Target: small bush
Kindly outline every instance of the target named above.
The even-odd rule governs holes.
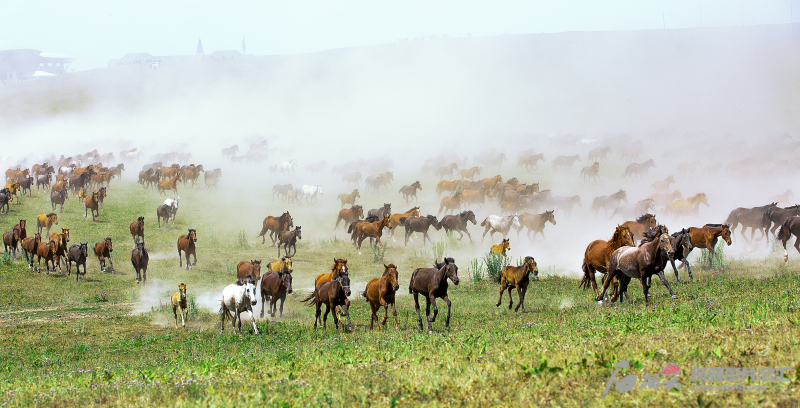
[[[6,266],[10,266],[12,263],[12,257],[7,253],[2,253],[4,254],[0,255],[0,265]]]
[[[447,247],[446,243],[444,241],[440,241],[432,244],[431,249],[434,255],[435,259],[442,260],[444,257],[445,252]]]
[[[244,230],[240,230],[238,234],[238,241],[237,239],[238,245],[242,248],[248,248],[247,238]]]
[[[103,290],[97,291],[96,289],[92,299],[95,302],[108,302],[108,296],[107,291]]]
[[[382,248],[377,242],[372,245],[373,258],[372,259],[373,264],[374,263],[383,263],[385,258],[386,247],[385,243]]]
[[[725,261],[724,254],[725,242],[720,239],[717,243],[715,250],[715,255],[711,255],[711,251],[707,250],[702,250],[700,258],[701,265],[708,266],[710,262],[712,269],[717,269],[724,270],[726,262]]]
[[[470,261],[468,268],[469,273],[473,284],[477,284],[483,280],[483,263],[479,259],[475,258]]]
[[[511,258],[505,256],[501,254],[494,254],[490,252],[485,255],[484,259],[484,263],[486,266],[488,276],[494,281],[498,283],[500,282],[500,278],[501,272],[504,267],[509,265]]]

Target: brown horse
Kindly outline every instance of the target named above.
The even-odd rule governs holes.
[[[606,146],[604,147],[599,147],[595,148],[588,153],[588,159],[593,161],[597,161],[601,159],[605,159],[607,154],[611,152],[611,146]]]
[[[16,224],[11,228],[16,231],[17,231],[20,243],[24,244],[25,239],[27,238],[26,221],[27,220],[21,219],[20,219],[18,224]]]
[[[12,257],[15,261],[17,258],[16,254],[19,246],[19,232],[13,228],[12,230],[8,231],[3,234],[3,237],[5,252],[7,255],[9,253],[9,249],[11,249]]]
[[[356,228],[357,238],[357,247],[360,255],[361,254],[360,250],[364,239],[369,238],[375,238],[378,244],[383,249],[383,245],[381,241],[382,231],[389,223],[390,216],[388,214],[383,216],[383,218],[376,222],[359,224]]]
[[[432,243],[432,241],[428,235],[428,230],[431,225],[437,230],[441,230],[441,224],[437,219],[437,217],[430,214],[424,217],[417,216],[409,217],[401,217],[400,220],[403,223],[405,231],[405,245],[406,247],[412,233],[419,232],[423,233],[423,247],[426,240]]]
[[[319,274],[315,279],[314,286],[316,287],[325,282],[331,282],[334,278],[340,274],[348,274],[347,259],[334,258],[334,264],[331,270],[332,272]]]
[[[670,184],[674,183],[675,182],[674,177],[671,175],[664,180],[660,180],[653,183],[652,186],[656,192],[663,193],[664,193],[668,192],[670,188]]]
[[[647,214],[642,215],[635,221],[627,221],[621,225],[628,227],[633,235],[634,245],[637,240],[641,240],[645,232],[651,228],[655,228],[657,225],[655,215],[647,213]]]
[[[459,174],[462,179],[468,178],[472,180],[474,180],[481,172],[481,168],[478,166],[474,166],[474,167],[466,169],[459,170],[458,174]]]
[[[35,233],[34,237],[27,237],[22,240],[22,247],[23,253],[28,261],[29,265],[29,269],[33,269],[33,257],[37,252],[38,246],[41,242],[41,234]]]
[[[554,209],[540,214],[536,214],[524,213],[519,216],[520,225],[517,230],[519,240],[520,233],[524,228],[528,228],[527,235],[530,240],[535,241],[537,234],[541,234],[544,241],[545,237],[543,232],[547,222],[549,222],[553,225],[556,225],[556,221],[554,215]],[[533,231],[533,237],[529,236]]]
[[[457,190],[460,186],[462,182],[461,180],[441,180],[437,185],[435,190],[437,194],[437,197],[441,196],[441,193],[448,191],[453,192]]]
[[[131,255],[131,262],[136,274],[136,283],[146,283],[146,273],[149,261],[149,255],[145,247],[144,241],[136,243]]]
[[[543,154],[531,154],[526,156],[522,156],[518,158],[517,167],[521,167],[525,170],[533,170],[535,166],[538,171],[538,162],[544,160]]]
[[[571,169],[575,162],[580,161],[579,155],[569,156],[564,155],[560,155],[554,159],[552,165],[553,169],[557,169],[561,167],[568,169]]]
[[[284,248],[284,254],[287,256],[295,256],[297,251],[296,246],[297,240],[302,239],[301,234],[301,226],[297,226],[294,230],[281,232],[278,236],[278,242],[277,246],[278,250],[278,256],[280,256],[280,252],[281,244]],[[293,249],[291,255],[289,253],[289,247]]]
[[[385,204],[381,207],[376,209],[372,209],[368,211],[367,215],[370,216],[375,216],[379,218],[383,218],[385,216],[389,216],[392,214],[391,209],[391,204],[389,203],[383,203]]]
[[[343,221],[345,222],[344,226],[347,230],[348,225],[353,222],[359,220],[363,217],[363,207],[359,205],[354,205],[348,209],[343,209],[339,212],[334,229],[338,228],[339,221]]]
[[[681,216],[692,215],[699,216],[699,208],[700,204],[704,204],[708,207],[709,205],[707,197],[705,193],[697,193],[696,195],[684,200],[676,200],[665,207],[664,211],[669,214],[677,216]]]
[[[57,205],[60,205],[60,212],[63,213],[63,206],[65,202],[68,198],[68,189],[63,189],[59,191],[54,191],[50,193],[51,199],[52,210],[55,211]]]
[[[692,227],[687,229],[687,231],[690,235],[691,242],[694,248],[705,249],[710,251],[712,255],[709,259],[710,262],[716,256],[715,249],[718,239],[722,238],[729,247],[732,243],[731,238],[732,234],[730,226],[726,224],[706,224],[702,227]],[[712,267],[711,263],[708,267]]]
[[[261,260],[253,260],[249,261],[240,261],[237,265],[237,279],[243,279],[247,276],[250,276],[253,281],[257,282],[261,280]]]
[[[491,246],[490,251],[491,254],[501,254],[504,256],[506,255],[506,251],[510,250],[510,243],[509,239],[505,238],[501,243],[502,244],[493,245]]]
[[[368,282],[365,289],[361,294],[370,305],[372,312],[370,324],[370,330],[373,330],[373,323],[380,322],[377,313],[381,307],[384,307],[384,317],[382,322],[378,323],[378,330],[381,331],[381,325],[386,325],[388,318],[388,308],[390,304],[392,305],[396,328],[399,328],[395,300],[395,295],[399,288],[397,266],[391,263],[388,265],[384,264],[385,271],[383,273],[382,277],[373,279]]]
[[[635,176],[637,177],[646,175],[650,167],[656,167],[655,162],[651,159],[643,163],[633,163],[627,166],[622,177],[628,177]]]
[[[292,276],[291,272],[275,271],[268,271],[263,277],[261,281],[261,293],[262,305],[261,316],[263,319],[265,307],[270,300],[270,315],[275,318],[277,301],[280,300],[280,316],[282,319],[283,307],[287,294],[293,294],[292,283]]]
[[[46,214],[42,213],[37,216],[37,232],[41,233],[45,228],[47,231],[47,233],[49,236],[52,225],[58,225],[58,219],[56,213],[52,213]]]
[[[437,216],[441,215],[442,211],[446,209],[445,215],[452,211],[459,212],[461,211],[462,191],[458,189],[452,197],[446,197],[442,198]]]
[[[137,244],[141,238],[142,242],[144,239],[144,217],[140,216],[136,221],[130,224],[130,231],[135,244]]]
[[[406,217],[419,216],[420,214],[418,205],[403,213],[391,214],[389,222],[388,227],[391,233],[392,239],[394,241],[394,232],[395,228],[403,224],[400,220],[401,218]]]
[[[585,167],[581,170],[580,175],[584,181],[596,179],[599,179],[598,172],[599,174],[599,163],[595,161],[592,165]]]
[[[111,237],[107,237],[102,241],[96,242],[94,246],[94,251],[97,258],[101,267],[101,272],[106,272],[105,259],[107,258],[109,263],[111,272],[114,272],[113,266],[113,262],[111,256],[112,251],[113,253],[113,245]]]
[[[725,223],[730,226],[731,232],[735,233],[736,228],[741,224],[742,225],[741,236],[747,241],[745,233],[747,228],[751,228],[751,236],[749,241],[753,241],[755,230],[761,231],[762,235],[759,239],[767,237],[766,226],[764,222],[765,217],[769,211],[779,208],[775,202],[768,205],[750,208],[737,208],[730,213]]]
[[[411,199],[417,200],[417,190],[422,190],[420,181],[416,181],[410,185],[403,186],[399,191],[403,196],[404,200],[408,203],[412,200]]]
[[[60,269],[58,270],[62,270],[61,263],[62,259],[66,261],[67,253],[67,245],[69,241],[69,228],[62,228],[62,233],[51,233],[49,239],[56,242],[56,247],[56,263]]]
[[[36,250],[37,260],[38,265],[37,270],[40,274],[40,263],[42,258],[46,259],[45,260],[45,264],[47,271],[48,276],[51,269],[48,263],[49,261],[52,266],[52,271],[55,271],[55,260],[56,242],[51,240],[47,243],[39,243]]]
[[[429,334],[433,334],[432,325],[438,314],[438,309],[435,299],[440,298],[446,302],[448,309],[445,323],[445,327],[449,327],[451,315],[451,302],[448,296],[447,290],[449,286],[447,279],[452,280],[455,285],[459,285],[458,268],[452,258],[448,257],[434,268],[417,268],[412,273],[409,284],[409,293],[414,295],[415,306],[418,316],[419,329],[424,331],[419,302],[419,295],[423,295],[426,300],[426,313]],[[433,317],[430,317],[431,304],[433,304]]]
[[[157,207],[157,213],[158,227],[161,228],[161,221],[163,217],[165,223],[165,227],[167,225],[171,217],[172,219],[172,206],[165,204],[163,204]]]
[[[519,303],[514,310],[516,313],[521,307],[524,314],[525,312],[524,301],[527,288],[530,282],[530,274],[534,273],[534,279],[538,278],[538,267],[533,257],[527,255],[522,266],[506,266],[501,272],[501,282],[500,297],[496,305],[498,308],[501,304],[503,294],[506,289],[508,291],[509,303],[508,307],[509,311],[513,307],[512,291],[513,287],[517,289]]]
[[[99,217],[99,191],[94,191],[91,196],[86,198],[85,203],[85,218],[87,218],[90,210],[93,218],[93,223],[97,217]],[[95,213],[97,214],[95,217]]]
[[[610,241],[600,240],[593,241],[587,246],[581,268],[584,274],[580,286],[586,290],[591,283],[596,296],[599,296],[595,276],[595,272],[606,274],[608,262],[612,252],[623,246],[634,246],[633,236],[629,228],[624,225],[618,225]]]
[[[466,203],[468,207],[474,204],[480,207],[485,207],[485,198],[487,197],[491,198],[492,194],[491,190],[487,189],[480,189],[478,190],[462,190],[461,192],[462,202]]]
[[[336,279],[331,282],[323,283],[316,287],[314,293],[309,297],[301,301],[308,305],[316,307],[315,321],[314,328],[316,329],[318,320],[326,330],[327,316],[330,311],[334,309],[334,320],[337,331],[339,326],[339,320],[335,311],[337,308],[342,310],[347,319],[347,330],[352,331],[353,327],[350,318],[348,307],[350,302],[347,297],[351,295],[349,275],[339,275]],[[325,315],[321,317],[321,307],[324,303],[326,307]]]
[[[192,268],[197,262],[195,241],[197,241],[197,235],[195,229],[188,229],[188,233],[180,236],[177,241],[177,246],[179,261],[179,267],[182,267],[182,263],[181,252],[184,252],[185,254],[187,265],[187,270],[189,270],[191,264]],[[190,264],[190,255],[194,257],[194,262]]]
[[[596,216],[600,209],[603,209],[606,215],[609,209],[614,209],[618,207],[621,201],[628,202],[626,193],[624,190],[620,190],[612,195],[596,197],[592,203],[592,209]]]
[[[341,208],[343,208],[345,204],[347,204],[354,205],[356,198],[360,198],[360,194],[358,190],[359,189],[354,189],[352,193],[348,194],[341,194],[336,198],[339,198],[341,202]]]
[[[788,262],[788,252],[786,248],[787,243],[791,238],[793,236],[800,237],[800,216],[794,216],[787,218],[781,226],[778,232],[777,239],[781,241],[784,249],[784,262]],[[794,246],[800,254],[800,238],[796,238]]]
[[[181,176],[179,172],[175,176],[170,179],[166,180],[159,181],[157,186],[159,195],[164,195],[166,198],[166,191],[172,191],[174,195],[178,195],[177,188],[177,182],[181,180]]]
[[[657,273],[663,285],[667,287],[673,299],[677,299],[664,275],[664,270],[668,259],[672,258],[674,252],[669,234],[665,232],[660,234],[657,238],[638,247],[623,247],[613,251],[608,264],[608,275],[604,282],[603,292],[595,298],[598,302],[603,300],[610,284],[616,279],[620,282],[620,287],[610,301],[614,302],[620,294],[626,293],[628,284],[633,277],[639,279],[642,285],[645,302],[649,306],[649,299],[650,277]]]
[[[272,242],[272,246],[275,246],[276,240],[281,232],[288,230],[289,228],[293,226],[293,220],[288,211],[278,217],[268,216],[262,221],[262,230],[257,237],[262,237],[262,244],[265,244],[265,238],[268,231]]]

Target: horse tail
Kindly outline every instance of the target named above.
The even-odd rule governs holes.
[[[306,303],[307,306],[311,306],[314,305],[315,302],[311,301],[314,299],[314,292],[313,292],[310,294],[305,298],[301,300],[302,303]]]
[[[347,233],[353,233],[354,231],[354,229],[355,223],[351,223],[348,228]]]
[[[262,229],[260,233],[257,237],[259,237],[263,236],[268,232],[268,228],[266,222],[264,222],[262,226]]]
[[[365,301],[369,302],[369,299],[367,299],[366,290],[366,289],[360,293],[360,296],[364,298],[365,300]]]
[[[485,226],[488,219],[488,217],[483,221],[481,222],[480,226],[483,227]]]
[[[588,266],[585,259],[583,260],[581,268],[584,274],[582,278],[580,283],[579,288],[584,289],[588,289],[591,284],[592,277],[591,276]]]
[[[409,294],[413,294],[413,290],[412,290],[414,279],[416,275],[419,268],[413,271],[409,281]]]

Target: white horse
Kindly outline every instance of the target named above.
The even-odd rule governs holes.
[[[306,197],[307,204],[309,204],[309,199],[312,203],[316,203],[317,199],[317,194],[323,195],[323,192],[321,186],[303,185],[302,188],[303,196]]]
[[[133,161],[139,159],[143,151],[137,148],[135,148],[127,151],[122,151],[120,155],[120,159],[126,161]]]
[[[180,197],[178,196],[174,199],[165,199],[164,203],[163,204],[170,206],[172,209],[172,216],[173,220],[176,215],[178,208]]]
[[[282,162],[280,165],[279,170],[283,173],[290,173],[294,174],[296,170],[295,169],[298,165],[296,160],[292,159],[292,160]]]
[[[71,165],[67,166],[63,166],[58,169],[58,173],[61,174],[69,175],[73,173],[71,172],[74,172],[77,166]]]
[[[518,215],[515,214],[507,216],[490,215],[479,225],[485,228],[482,239],[482,243],[486,234],[490,232],[490,239],[493,239],[493,234],[497,232],[501,233],[505,239],[512,226],[516,228],[520,227]]]
[[[246,310],[249,314],[254,328],[254,334],[259,334],[258,330],[255,323],[252,307],[257,304],[256,287],[251,277],[247,277],[243,280],[241,279],[235,284],[228,285],[223,291],[223,296],[219,313],[221,318],[222,334],[224,331],[224,323],[226,316],[231,318],[232,322],[232,330],[236,331],[236,324],[238,320],[238,331],[241,332],[241,313]],[[233,311],[233,316],[230,315]]]

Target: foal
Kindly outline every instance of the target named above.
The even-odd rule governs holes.
[[[386,325],[388,317],[388,305],[392,305],[396,328],[399,328],[395,300],[395,295],[399,287],[397,266],[393,264],[388,265],[384,264],[385,270],[381,278],[376,278],[369,281],[362,295],[370,305],[372,311],[372,315],[370,323],[370,329],[373,330],[373,323],[378,322],[378,318],[377,313],[382,305],[384,308],[384,317],[382,322],[378,324],[378,330],[381,331],[381,325]]]

